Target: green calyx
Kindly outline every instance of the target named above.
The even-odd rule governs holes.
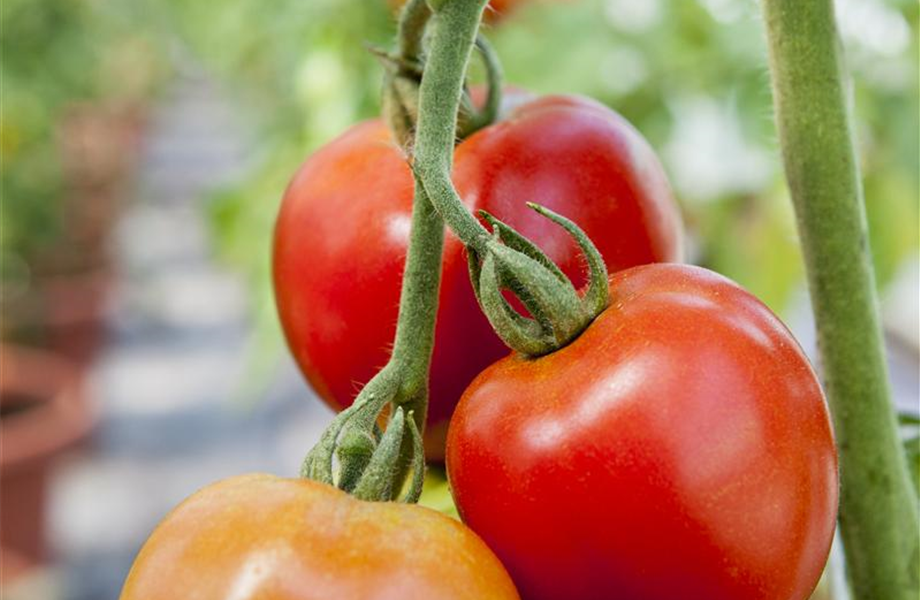
[[[540,356],[561,348],[576,338],[610,302],[606,267],[598,251],[589,238],[571,221],[539,205],[528,203],[529,207],[564,228],[578,243],[586,258],[589,269],[589,284],[585,294],[580,297],[571,282],[541,250],[510,227],[484,211],[479,213],[493,228],[492,238],[486,245],[484,257],[471,248],[468,253],[470,274],[477,300],[496,332],[506,344],[525,355]],[[531,316],[525,317],[515,310],[504,296],[503,290],[509,291],[520,300]]]
[[[378,58],[385,69],[381,108],[383,116],[396,140],[403,149],[410,149],[418,116],[418,90],[422,76],[423,66],[420,55],[407,56],[399,53],[394,54],[381,49],[371,47],[370,51]]]
[[[475,46],[485,66],[486,74],[487,97],[482,108],[476,107],[470,97],[469,90],[464,86],[458,118],[457,141],[465,139],[477,131],[493,123],[498,117],[500,111],[502,99],[502,83],[503,77],[500,64],[497,55],[488,40],[480,34],[476,39]]]
[[[386,368],[363,389],[352,406],[339,414],[325,431],[319,442],[308,454],[302,466],[301,476],[335,486],[362,500],[416,502],[421,494],[425,468],[422,436],[413,411],[395,404],[385,430],[381,431],[378,422],[385,407],[396,399],[398,391],[395,381]]]

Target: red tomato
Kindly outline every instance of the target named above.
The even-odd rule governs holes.
[[[451,422],[447,447],[447,468],[453,494],[463,520],[486,541],[508,569],[522,596],[531,600],[593,599],[642,600],[805,600],[822,574],[834,531],[838,496],[836,451],[826,405],[816,375],[790,333],[761,302],[729,280],[701,268],[677,265],[649,265],[617,273],[610,282],[612,303],[578,339],[558,352],[533,360],[510,355],[484,371],[464,394]]]
[[[227,479],[202,489],[173,510],[154,531],[138,555],[122,591],[121,600],[171,600],[179,598],[243,600],[301,600],[484,599],[511,600],[519,598],[503,566],[475,534],[461,524],[435,511],[414,505],[359,501],[332,487],[312,481],[277,478],[269,475],[246,475]]]
[[[277,307],[291,351],[317,393],[336,410],[348,406],[362,385],[386,362],[394,335],[401,282],[411,220],[412,178],[404,157],[381,120],[358,124],[308,158],[285,192],[275,231],[274,278]],[[611,271],[657,261],[678,261],[681,256],[681,221],[662,168],[650,146],[621,116],[594,101],[570,96],[550,96],[519,105],[503,120],[476,133],[457,147],[453,179],[468,208],[489,210],[541,246],[578,285],[584,281],[579,251],[568,234],[525,206],[526,201],[538,202],[574,220],[592,237]],[[478,308],[470,284],[463,247],[451,233],[446,238],[435,348],[432,367],[426,448],[429,458],[441,458],[447,422],[463,390],[481,370],[508,352]]]

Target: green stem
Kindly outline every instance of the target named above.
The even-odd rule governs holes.
[[[420,493],[424,468],[421,436],[424,430],[428,400],[428,377],[433,347],[439,295],[444,235],[444,222],[427,197],[426,191],[416,173],[410,238],[403,278],[394,347],[389,361],[362,389],[352,406],[338,415],[324,433],[319,443],[308,453],[302,468],[302,476],[338,486],[362,499],[385,501],[397,498],[406,478],[406,469],[411,467],[412,475],[405,501],[416,502]],[[400,60],[411,62],[419,56],[422,33],[430,15],[423,0],[412,0],[403,13],[400,29]],[[392,417],[386,430],[381,436],[376,426],[377,417],[388,403],[392,406]],[[451,132],[456,124],[456,105],[451,113],[434,115],[436,119],[452,123]],[[339,460],[338,478],[333,467],[335,455]],[[419,123],[420,132],[434,125]],[[405,426],[406,414],[411,415],[412,422]],[[456,77],[462,82],[463,72]]]
[[[424,188],[416,176],[415,191],[409,247],[403,279],[395,341],[390,361],[401,374],[401,385],[406,397],[412,399],[407,405],[408,411],[413,411],[419,430],[423,431],[427,409],[427,386],[429,369],[434,343],[434,335],[439,296],[444,234],[444,222],[427,197]]]
[[[382,114],[395,140],[409,153],[411,147],[417,115],[417,105],[418,87],[423,67],[423,41],[425,28],[431,16],[431,11],[426,0],[409,0],[401,10],[398,31],[398,48],[395,56],[383,50],[372,50],[381,60],[387,70],[384,79],[382,98]]]
[[[833,415],[840,457],[841,492],[840,521],[849,572],[856,597],[861,600],[915,600],[918,596],[918,503],[910,483],[891,400],[867,236],[866,219],[845,86],[845,70],[835,22],[832,0],[764,0],[763,7],[767,29],[776,111],[787,179],[796,211],[816,321],[826,387]]]
[[[444,221],[431,203],[419,171],[415,170],[415,189],[410,237],[400,299],[398,321],[393,350],[389,361],[363,388],[351,406],[336,417],[304,461],[301,475],[337,486],[362,499],[386,501],[398,497],[410,468],[412,473],[405,501],[415,502],[420,492],[424,467],[421,437],[424,427],[428,401],[428,380],[438,305],[444,236]],[[421,89],[425,90],[429,67],[435,74],[435,92],[421,95],[415,162],[431,160],[425,157],[445,155],[449,172],[452,159],[459,104],[466,68],[486,0],[448,0],[445,20],[435,26],[432,58],[422,77]],[[412,0],[404,9],[400,27],[400,54],[393,60],[385,54],[384,59],[399,69],[403,65],[411,66],[420,58],[422,33],[429,20],[438,23],[442,12],[432,14],[423,0]],[[411,116],[394,102],[390,122],[411,140]],[[394,414],[382,436],[375,425],[380,412],[389,403]],[[334,456],[339,458],[338,477],[333,467]],[[441,95],[447,88],[449,101]],[[406,426],[406,415],[413,420]]]
[[[451,172],[458,111],[467,67],[486,0],[445,0],[434,12],[429,24],[433,40],[419,91],[419,115],[415,140],[414,168],[421,177],[429,197],[439,213],[463,242],[477,251],[484,253],[491,236],[463,205],[451,182]]]

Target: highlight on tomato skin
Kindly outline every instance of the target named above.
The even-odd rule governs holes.
[[[210,485],[192,495],[164,518],[140,550],[124,586],[119,600],[162,600],[182,598],[249,600],[384,600],[402,598],[458,600],[516,600],[520,599],[505,569],[480,539],[460,522],[421,506],[387,502],[362,502],[326,484],[300,479],[285,479],[261,473],[228,478]]]
[[[587,599],[660,600],[677,598],[807,600],[824,569],[834,532],[838,499],[837,453],[825,400],[814,371],[789,331],[760,301],[726,278],[701,268],[679,265],[647,265],[623,271],[611,277],[612,304],[573,344],[535,361],[509,355],[484,371],[466,391],[451,421],[447,446],[447,472],[461,518],[487,542],[505,564],[524,598],[536,600]]]
[[[413,179],[402,155],[381,119],[358,123],[306,160],[286,190],[275,228],[273,271],[276,304],[289,348],[309,382],[326,403],[339,410],[351,404],[358,390],[386,362],[395,330],[403,265],[408,244]],[[453,182],[469,210],[486,210],[538,244],[578,287],[585,282],[581,254],[569,235],[527,207],[526,202],[539,203],[577,222],[594,242],[611,272],[650,262],[676,262],[682,259],[683,231],[681,217],[660,161],[644,138],[618,113],[591,99],[568,95],[543,96],[524,101],[527,93],[513,89],[508,95],[510,108],[503,119],[471,136],[456,147]],[[431,370],[426,453],[430,460],[442,460],[447,422],[464,389],[480,371],[509,352],[481,313],[470,285],[465,252],[457,237],[446,233],[435,347]]]

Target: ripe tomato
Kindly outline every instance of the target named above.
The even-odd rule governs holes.
[[[487,542],[508,569],[522,596],[529,600],[594,599],[804,600],[815,586],[825,564],[834,531],[838,496],[836,452],[826,404],[814,372],[790,333],[762,303],[729,280],[701,268],[678,265],[649,265],[620,272],[610,280],[612,303],[577,340],[561,350],[535,360],[510,355],[484,371],[464,394],[451,423],[447,445],[447,469],[454,497],[463,520]]]
[[[478,537],[460,523],[430,509],[415,505],[359,501],[332,487],[316,482],[257,474],[229,478],[202,489],[173,510],[154,531],[138,555],[122,591],[121,600],[161,600],[178,598],[250,600],[356,600],[417,598],[432,599],[518,599],[518,594],[501,564]]]
[[[275,294],[280,317],[291,351],[316,392],[336,410],[348,406],[361,386],[385,363],[394,336],[401,281],[410,228],[413,181],[406,160],[380,119],[358,124],[308,158],[285,192],[276,227],[273,258]],[[549,96],[520,104],[521,92],[513,92],[517,107],[505,119],[476,133],[458,146],[455,154],[454,181],[469,210],[486,209],[537,243],[579,285],[584,281],[578,247],[563,230],[526,207],[527,200],[542,204],[578,223],[594,241],[611,271],[657,261],[678,261],[681,256],[681,222],[663,170],[651,147],[621,116],[594,101],[570,96]],[[450,415],[463,390],[481,370],[508,352],[478,308],[471,288],[462,244],[451,233],[446,237],[435,347],[431,375],[426,450],[430,459],[443,457],[443,440]]]

